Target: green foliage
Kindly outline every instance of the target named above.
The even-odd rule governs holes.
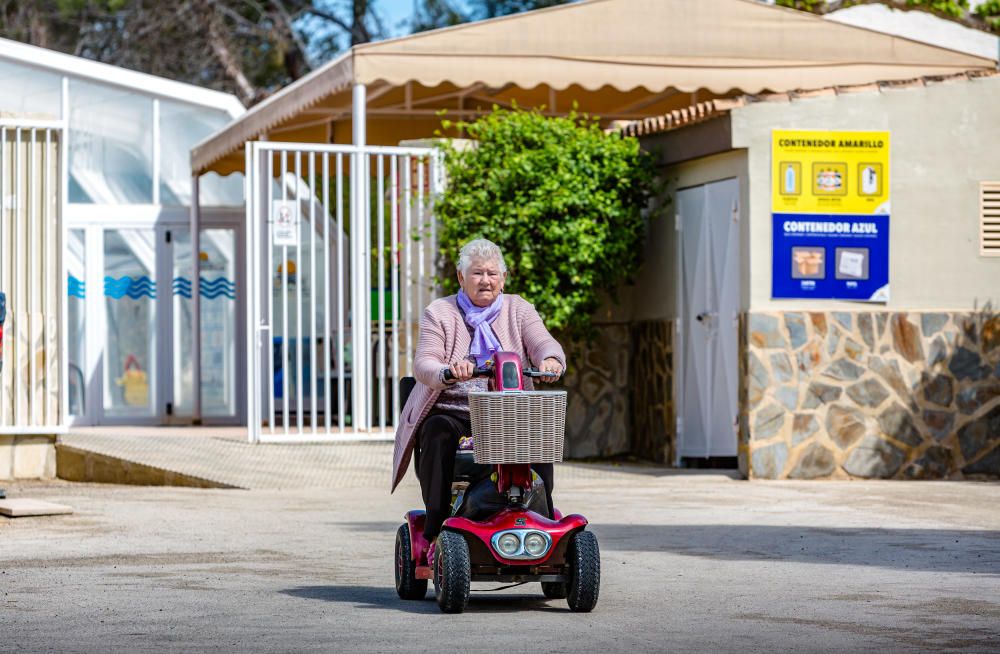
[[[826,14],[847,7],[864,4],[881,4],[900,9],[915,9],[929,12],[940,17],[952,20],[973,28],[985,31],[1000,32],[1000,0],[989,0],[971,9],[969,0],[775,0],[777,5],[818,14]]]
[[[817,13],[822,9],[826,2],[826,0],[776,0],[776,5],[790,8]]]
[[[986,17],[1000,16],[1000,0],[990,0],[977,6],[976,11],[977,15],[985,18]]]
[[[960,18],[964,16],[969,7],[968,0],[907,0],[907,5],[911,7],[916,7],[925,8],[938,13],[955,18]]]
[[[990,26],[993,31],[1000,32],[1000,0],[990,0],[978,6],[977,5],[975,12],[982,20]]]
[[[443,284],[451,293],[458,290],[453,263],[462,244],[474,238],[487,238],[500,245],[509,268],[507,289],[532,301],[550,328],[578,334],[588,333],[591,317],[605,294],[636,271],[644,229],[643,211],[654,194],[655,172],[652,157],[640,149],[638,140],[605,133],[594,119],[576,114],[548,119],[536,111],[494,109],[492,113],[471,124],[443,122],[445,130],[458,126],[478,145],[463,149],[445,145],[448,187],[438,203],[440,256],[445,263]]]

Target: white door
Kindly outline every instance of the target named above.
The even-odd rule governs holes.
[[[677,195],[677,220],[680,253],[679,376],[678,457],[734,457],[737,453],[737,434],[736,430],[738,374],[737,328],[739,305],[739,184],[737,179],[728,179],[679,191]]]

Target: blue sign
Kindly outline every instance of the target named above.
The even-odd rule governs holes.
[[[773,213],[772,218],[772,298],[789,298],[842,299],[881,302],[889,300],[889,215],[839,215]]]

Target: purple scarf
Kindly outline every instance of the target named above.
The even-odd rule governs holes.
[[[483,366],[486,361],[491,359],[494,353],[501,350],[501,345],[490,325],[499,315],[503,304],[503,293],[499,294],[495,301],[487,307],[475,306],[464,290],[460,290],[457,297],[457,303],[463,312],[466,324],[474,330],[469,353],[475,358],[477,366]]]

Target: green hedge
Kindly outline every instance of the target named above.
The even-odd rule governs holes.
[[[645,231],[644,211],[654,193],[655,168],[651,156],[640,150],[638,140],[604,132],[593,118],[577,115],[549,119],[536,111],[496,109],[475,123],[443,123],[445,129],[461,128],[477,146],[463,149],[445,145],[448,185],[436,208],[440,223],[439,242],[446,291],[457,292],[454,265],[460,247],[470,239],[483,237],[498,243],[510,268],[506,291],[520,294],[534,303],[549,328],[571,333],[588,333],[591,319],[603,296],[636,272]]]

